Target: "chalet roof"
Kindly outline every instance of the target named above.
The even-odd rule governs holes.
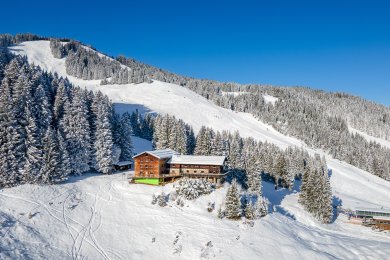
[[[213,165],[222,166],[227,158],[224,156],[202,156],[182,155],[174,155],[168,162],[168,164],[180,164],[201,165]]]
[[[179,153],[171,149],[166,149],[162,150],[146,151],[145,151],[134,156],[132,157],[135,158],[146,153],[151,155],[159,159],[165,159],[170,158],[174,155],[178,154]]]
[[[114,165],[119,166],[124,166],[133,164],[133,162],[131,161],[120,161],[116,163],[114,163]]]

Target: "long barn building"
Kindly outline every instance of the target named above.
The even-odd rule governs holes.
[[[163,184],[181,177],[198,178],[205,178],[215,183],[219,183],[226,173],[226,156],[202,156],[180,155],[176,152],[170,149],[166,149],[164,150],[146,151],[136,155],[133,157],[134,161],[134,173],[133,182],[138,183],[142,183],[156,185]]]

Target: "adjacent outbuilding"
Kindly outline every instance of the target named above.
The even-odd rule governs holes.
[[[134,176],[132,180],[135,183],[140,183],[157,185],[176,180],[178,178],[184,177],[197,178],[204,178],[217,184],[226,174],[226,156],[204,156],[182,155],[171,149],[163,149],[165,150],[146,151],[136,155],[133,157],[134,161]]]

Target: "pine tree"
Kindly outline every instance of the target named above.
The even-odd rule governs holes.
[[[225,214],[228,219],[240,219],[241,217],[241,211],[242,213],[238,186],[237,181],[234,179],[231,184],[227,192],[225,199]]]
[[[67,148],[68,147],[61,133],[58,130],[57,134],[59,147],[59,171],[60,175],[57,177],[58,181],[66,180],[71,173],[71,168],[70,157]]]
[[[19,168],[14,151],[16,142],[20,137],[14,126],[15,124],[12,111],[12,105],[11,94],[8,86],[2,85],[2,90],[0,93],[0,155],[0,187],[11,186],[15,184],[19,181],[17,175]]]
[[[32,183],[36,183],[41,181],[41,168],[43,164],[42,151],[42,146],[39,134],[39,130],[35,118],[34,118],[29,105],[28,104],[26,112],[26,116],[28,123],[26,127],[26,161],[24,165],[22,180],[22,184],[27,182]]]
[[[230,146],[229,157],[229,161],[230,167],[234,168],[241,169],[243,168],[243,164],[241,156],[242,154],[242,148],[243,146],[242,139],[239,135],[239,133],[240,132],[236,131],[233,136],[233,138]]]
[[[53,118],[54,122],[54,126],[58,127],[59,123],[62,118],[64,114],[64,104],[69,101],[68,100],[68,93],[65,81],[61,79],[58,87],[56,90],[56,94],[54,99]]]
[[[187,142],[187,136],[186,129],[185,125],[183,121],[179,120],[176,126],[177,137],[177,141],[176,146],[174,150],[180,153],[181,154],[188,154]]]
[[[52,114],[48,98],[44,88],[42,84],[38,84],[40,85],[36,88],[34,95],[34,104],[35,104],[33,113],[34,113],[39,131],[40,139],[44,136],[45,132],[52,120]]]
[[[281,180],[284,185],[288,185],[286,184],[291,182],[287,182],[289,174],[287,166],[288,166],[284,155],[282,154],[284,153],[280,153],[277,158],[276,161],[276,163],[274,167],[276,176],[277,176],[277,185],[279,180]]]
[[[122,116],[120,121],[119,138],[117,145],[119,145],[121,152],[119,160],[124,161],[131,160],[131,159],[133,155],[133,147],[131,139],[131,136],[133,133],[131,126],[131,117],[126,111]]]
[[[112,152],[113,154],[113,146],[112,133],[110,121],[110,115],[109,106],[103,102],[98,108],[96,128],[96,138],[95,142],[96,158],[96,162],[97,170],[103,174],[107,174],[111,173],[112,169],[113,159]]]
[[[249,200],[246,205],[245,208],[245,218],[249,220],[254,220],[256,217],[256,213],[255,208],[252,201],[250,200]]]
[[[262,195],[262,180],[261,175],[257,172],[247,172],[247,180],[248,192],[252,195],[258,196],[261,197]]]
[[[186,125],[186,129],[187,143],[187,154],[193,154],[194,152],[196,141],[194,132],[192,127],[188,125]]]
[[[60,122],[60,126],[66,140],[67,148],[70,157],[72,174],[80,175],[90,169],[89,165],[91,158],[90,136],[90,132],[88,118],[88,111],[86,105],[85,98],[81,93],[80,89],[75,88],[72,92],[73,99],[71,103],[66,103],[64,109],[64,116]]]
[[[55,133],[52,127],[48,127],[48,128],[43,139],[43,166],[40,173],[41,177],[43,183],[51,183],[55,182],[62,181],[62,175],[60,167],[60,154],[58,141]]]

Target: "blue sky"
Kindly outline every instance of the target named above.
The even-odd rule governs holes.
[[[1,3],[0,33],[30,32],[48,36],[54,36],[74,38],[89,44],[110,55],[124,54],[153,65],[181,74],[194,77],[245,83],[258,83],[294,86],[308,86],[333,91],[342,91],[362,96],[368,99],[390,106],[390,2],[373,0],[335,1],[280,1],[276,0],[260,1],[201,0],[161,1],[120,1],[114,0],[105,2],[91,1],[7,1]]]

